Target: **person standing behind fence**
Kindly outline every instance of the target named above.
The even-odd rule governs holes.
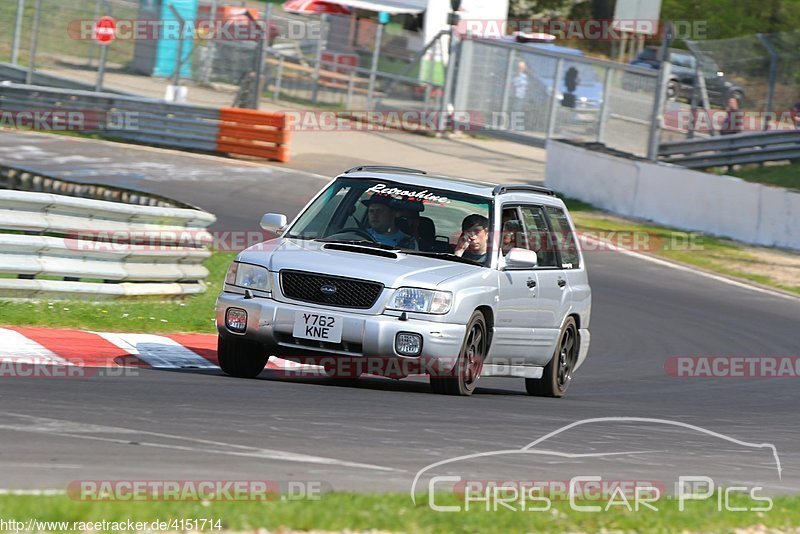
[[[739,101],[734,97],[729,97],[725,109],[725,117],[721,129],[721,134],[726,135],[740,133],[742,129],[743,119],[742,113],[739,109]]]
[[[510,108],[513,115],[510,119],[510,125],[521,124],[527,124],[527,120],[522,119],[519,117],[524,116],[525,104],[527,97],[529,82],[527,71],[527,66],[524,61],[520,61],[517,65],[517,71],[511,80],[512,96],[512,104]]]

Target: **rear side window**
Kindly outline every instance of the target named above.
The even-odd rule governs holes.
[[[544,212],[542,208],[537,206],[525,206],[521,208],[523,220],[522,222],[526,235],[528,248],[536,252],[538,259],[538,265],[540,268],[553,267],[558,267],[556,259],[556,248],[549,230]]]
[[[580,268],[580,257],[578,251],[576,237],[571,228],[565,213],[562,209],[553,207],[547,207],[546,210],[553,228],[553,232],[562,260],[562,268],[567,269],[575,269]]]

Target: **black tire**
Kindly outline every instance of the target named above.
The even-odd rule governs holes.
[[[354,363],[351,367],[343,368],[337,368],[337,366],[325,365],[325,371],[329,380],[332,384],[337,386],[352,387],[358,386],[360,377],[363,373],[363,371],[358,363]]]
[[[456,364],[450,372],[436,376],[431,374],[430,379],[431,387],[434,393],[448,395],[468,396],[473,393],[482,370],[484,360],[488,351],[488,336],[486,328],[486,320],[481,312],[475,311],[468,322],[465,337]]]
[[[566,322],[560,334],[553,357],[545,368],[541,379],[525,379],[526,389],[529,395],[559,398],[565,395],[571,381],[573,371],[577,362],[579,351],[579,342],[577,326],[574,319],[570,317]]]
[[[260,344],[236,338],[218,336],[218,359],[219,365],[223,372],[231,376],[242,378],[253,378],[259,375],[263,370],[268,360],[268,356]]]

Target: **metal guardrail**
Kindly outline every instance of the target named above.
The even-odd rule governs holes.
[[[0,164],[0,189],[8,189],[22,191],[50,193],[97,200],[103,200],[145,206],[168,207],[191,209],[199,209],[194,206],[151,193],[124,189],[103,184],[91,183],[80,183],[42,174],[35,170],[17,165],[13,167]]]
[[[704,168],[793,159],[800,159],[800,130],[782,130],[751,133],[742,133],[708,138],[666,143],[660,144],[658,160],[690,168]]]
[[[81,131],[85,133],[97,133],[113,139],[166,147],[207,152],[244,154],[252,155],[252,150],[242,152],[231,146],[220,146],[220,135],[221,125],[230,126],[230,117],[223,117],[219,109],[139,97],[2,82],[0,86],[0,113],[13,115],[35,112],[59,112],[63,114],[73,114],[81,123]],[[286,124],[285,115],[281,113],[250,112],[257,115],[246,122],[246,126],[254,125],[261,130],[272,131],[285,129]],[[259,147],[263,155],[279,161],[288,161],[288,147],[283,143],[277,143],[274,159],[262,143]],[[277,122],[281,122],[282,127],[273,126]],[[288,142],[288,136],[282,140]]]
[[[95,88],[93,84],[83,82],[65,77],[36,70],[33,74],[32,79],[33,84],[42,86],[53,87],[75,90],[80,90],[93,91]],[[0,81],[8,81],[22,84],[26,83],[28,69],[10,63],[0,62]],[[104,92],[133,96],[133,93],[111,89],[104,89]]]
[[[206,228],[216,220],[212,214],[194,209],[136,205],[36,192],[0,190],[0,298],[63,298],[100,300],[137,296],[177,296],[201,293],[206,290],[204,280],[210,274],[201,263],[212,254],[205,246],[213,240]]]

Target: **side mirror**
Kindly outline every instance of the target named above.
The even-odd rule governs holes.
[[[266,231],[276,233],[280,233],[287,224],[287,218],[284,214],[268,213],[262,217],[260,224],[261,228]]]
[[[532,269],[538,267],[538,257],[536,252],[531,250],[519,248],[512,248],[505,256],[505,269]]]

